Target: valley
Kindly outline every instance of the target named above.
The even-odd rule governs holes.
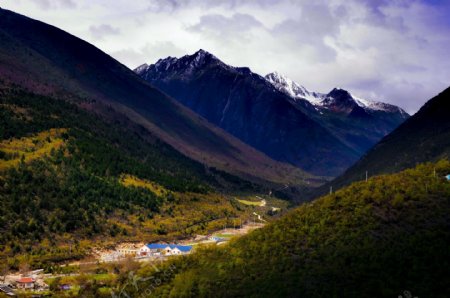
[[[311,4],[277,1],[222,1],[198,4],[187,1],[157,1],[129,3],[119,2],[52,1],[31,1],[26,10],[39,7],[40,18],[34,19],[0,7],[0,297],[311,297],[450,297],[450,93],[444,55],[438,53],[445,47],[445,35],[438,36],[438,20],[431,26],[437,35],[427,40],[400,12],[410,7],[406,2],[394,9],[386,2],[376,4],[335,2],[324,15],[324,2]],[[428,4],[419,1],[411,5],[424,16],[419,22],[430,22],[432,9],[422,11]],[[441,58],[437,65],[429,55],[422,61],[426,49],[439,41],[439,47],[429,52]],[[53,25],[68,17],[64,28],[84,33],[77,37]],[[399,34],[374,42],[395,27]],[[370,35],[364,31],[373,26],[383,28]],[[404,38],[413,33],[413,44],[404,44]],[[253,37],[271,40],[262,47]],[[425,103],[426,95],[443,89]],[[25,5],[8,1],[4,6]],[[142,27],[150,30],[139,37]],[[312,27],[305,23],[321,20]],[[130,67],[130,59],[140,67]]]
[[[11,101],[29,111],[29,118],[17,118],[17,114],[9,109],[2,110],[10,126],[4,126],[3,135],[13,137],[3,141],[1,147],[1,196],[4,204],[3,217],[3,227],[12,233],[5,232],[2,237],[3,244],[7,243],[18,252],[39,249],[32,241],[24,244],[23,239],[29,237],[41,241],[45,239],[55,243],[60,242],[68,245],[62,234],[69,232],[78,236],[72,240],[78,252],[67,258],[76,257],[85,250],[80,243],[90,238],[93,243],[99,234],[115,239],[170,239],[185,238],[199,231],[211,231],[221,227],[225,224],[232,225],[238,220],[244,221],[251,217],[250,207],[240,203],[229,194],[235,192],[243,194],[258,191],[261,187],[219,171],[207,170],[195,162],[184,157],[165,145],[154,142],[150,144],[118,127],[108,124],[71,104],[27,93],[11,94],[6,91],[2,94],[3,108]],[[52,102],[52,110],[41,107],[40,101]],[[18,263],[11,261],[12,266],[17,269]],[[40,262],[38,253],[33,262]],[[73,117],[67,117],[69,110]],[[7,220],[16,216],[16,220]],[[16,240],[23,243],[18,246]]]
[[[178,153],[170,147],[147,135],[146,140],[115,123],[109,122],[81,109],[78,105],[49,97],[36,95],[16,88],[13,93],[9,88],[1,91],[1,112],[6,125],[2,126],[3,141],[0,145],[0,196],[3,206],[1,213],[2,233],[0,240],[2,272],[13,272],[15,277],[31,270],[44,270],[46,278],[59,277],[62,271],[77,277],[81,267],[91,265],[95,267],[98,261],[91,261],[96,251],[115,248],[122,243],[154,242],[167,243],[184,243],[194,241],[198,234],[204,234],[203,238],[218,234],[240,235],[249,232],[248,224],[253,225],[276,218],[286,211],[290,203],[264,194],[267,205],[245,204],[254,200],[261,200],[260,192],[266,188],[214,169],[208,169]],[[254,216],[255,211],[266,219],[260,220]],[[126,259],[119,259],[114,261],[120,263]],[[22,111],[27,111],[26,117]]]

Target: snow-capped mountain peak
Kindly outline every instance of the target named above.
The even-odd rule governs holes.
[[[299,98],[307,100],[313,104],[319,104],[323,99],[324,94],[313,92],[308,91],[305,87],[282,75],[277,72],[273,72],[266,75],[265,77],[275,88],[284,93],[295,99],[299,99]]]
[[[151,70],[161,74],[170,70],[174,70],[182,72],[188,74],[197,69],[201,68],[210,63],[221,63],[219,59],[212,54],[202,49],[201,49],[191,55],[186,55],[179,58],[169,56],[169,57],[163,59],[159,59],[156,63],[150,65],[144,64],[138,67],[134,70],[137,74],[145,77],[145,73]]]
[[[189,62],[193,63],[196,67],[203,65],[209,61],[218,61],[218,58],[216,57],[212,54],[202,49],[200,49],[192,55],[187,55],[179,59],[188,58],[193,59],[193,60]]]
[[[373,101],[357,97],[346,90],[341,88],[335,88],[326,94],[308,91],[306,88],[292,80],[276,72],[274,72],[265,76],[266,80],[270,82],[276,89],[288,95],[295,100],[302,99],[306,100],[317,107],[328,108],[338,105],[341,107],[346,106],[351,110],[350,107],[358,106],[364,109],[375,111],[396,112],[400,112],[406,119],[409,115],[399,107],[386,103]]]
[[[202,49],[200,49],[192,55],[190,56],[194,56],[197,60],[198,61],[205,58],[206,57],[213,57],[217,59],[213,54],[209,53],[209,52]],[[188,56],[190,55],[185,55]]]
[[[144,73],[148,70],[149,66],[147,63],[145,63],[141,65],[134,69],[134,72],[138,74],[139,75],[143,74]]]

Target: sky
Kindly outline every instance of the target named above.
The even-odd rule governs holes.
[[[235,66],[247,66],[260,75],[276,71],[292,79],[310,90],[327,93],[334,87],[345,88],[358,97],[387,102],[400,106],[410,113],[414,113],[428,100],[450,85],[450,0],[240,0],[12,0],[0,0],[0,6],[56,26],[93,44],[132,69],[144,63],[150,64],[168,56],[178,57],[195,52],[201,48],[210,52],[226,63]]]

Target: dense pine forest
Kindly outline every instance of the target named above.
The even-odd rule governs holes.
[[[115,292],[136,297],[144,291],[156,297],[386,297],[399,297],[405,293],[419,297],[448,297],[450,290],[448,282],[450,253],[447,246],[450,241],[450,184],[444,177],[450,170],[450,161],[443,160],[435,164],[423,164],[400,173],[375,177],[366,182],[357,182],[332,194],[303,205],[278,221],[238,239],[223,248],[207,248],[199,250],[194,254],[168,263],[156,270],[150,266],[145,266],[137,271],[139,284],[136,288],[125,274]]]

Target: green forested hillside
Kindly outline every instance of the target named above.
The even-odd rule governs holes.
[[[240,191],[255,191],[258,186],[215,169],[210,169],[185,157],[167,145],[148,134],[137,134],[128,129],[129,121],[113,116],[113,121],[105,120],[81,109],[75,104],[48,97],[35,95],[13,88],[0,90],[0,214],[0,257],[11,258],[10,266],[17,269],[19,260],[13,258],[22,254],[41,255],[37,259],[57,262],[65,258],[69,259],[81,255],[84,251],[79,242],[83,239],[107,238],[144,240],[154,237],[181,237],[196,232],[196,223],[205,223],[199,228],[208,229],[216,221],[238,218],[245,213],[236,208],[221,193]],[[162,190],[157,193],[151,189],[123,183],[124,175],[150,182]],[[187,204],[199,211],[183,215],[176,212],[177,208]],[[157,215],[162,219],[171,218],[174,224],[162,226],[152,219]],[[60,249],[56,251],[58,241],[73,244],[68,252]],[[46,247],[47,251],[41,251],[42,240],[51,241]],[[79,99],[79,105],[88,104]]]
[[[153,267],[142,267],[137,274],[143,278],[135,288],[125,276],[120,286],[126,286],[122,292],[133,297],[146,290],[156,297],[398,297],[408,290],[414,297],[448,297],[450,293],[450,183],[443,176],[450,172],[450,161],[443,160],[435,164],[427,164],[396,174],[375,177],[366,182],[359,182],[300,207],[280,220],[238,239],[223,247],[198,250],[195,254],[166,264],[156,272]]]

